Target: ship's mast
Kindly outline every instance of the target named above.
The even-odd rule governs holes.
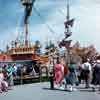
[[[65,35],[64,39],[62,39],[62,40],[59,44],[60,49],[61,47],[65,47],[66,49],[65,56],[65,60],[67,64],[70,64],[70,45],[72,40],[69,40],[68,37],[69,37],[73,34],[72,33],[70,29],[73,25],[74,19],[70,19],[70,0],[66,0],[67,6],[66,4],[67,11],[66,15],[67,13],[66,18],[66,19],[64,23],[65,27],[65,33],[64,31]]]
[[[67,10],[65,11],[67,11],[66,15],[67,13],[66,18],[66,20],[64,24],[65,24],[65,39],[69,37],[70,36],[71,36],[70,26],[71,28],[74,20],[75,19],[70,19],[70,3],[69,5],[70,1],[71,0],[66,0],[67,2],[67,8],[66,6]]]
[[[70,12],[69,9],[70,11],[69,6],[69,0],[67,0],[67,13],[66,20],[69,21],[70,17]],[[69,25],[67,28],[67,33],[69,33]],[[66,28],[65,29],[66,31]]]
[[[24,18],[25,32],[25,46],[28,46],[29,43],[28,38],[28,27],[29,21],[28,21],[31,14],[33,5],[35,1],[36,0],[21,0],[22,4],[25,8],[25,14]]]
[[[70,44],[67,48],[66,46],[65,60],[65,63],[68,64],[70,64],[70,56],[69,52],[70,54],[69,48]],[[70,11],[69,4],[69,0],[67,0],[67,10],[66,21],[67,23],[70,19],[70,12],[69,9]],[[70,35],[70,26],[68,24],[66,28],[66,24],[65,26],[65,39],[69,37]],[[67,43],[68,43],[68,42],[67,41]]]
[[[28,23],[29,22],[25,23],[25,46],[28,46]]]

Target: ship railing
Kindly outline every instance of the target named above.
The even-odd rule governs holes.
[[[24,84],[26,80],[27,81],[31,83],[32,83],[32,81],[35,81],[40,79],[40,76],[38,75],[34,76],[28,75],[24,75],[26,76],[17,77],[13,77],[14,83],[16,84],[20,83],[18,84]],[[18,83],[18,81],[19,81],[19,82]]]
[[[21,71],[21,76],[17,76],[13,77],[14,82],[16,85],[18,81],[18,84],[25,84],[27,82],[32,83],[37,82],[41,82],[45,80],[46,82],[48,79],[48,71],[47,67],[41,67],[40,70],[40,72],[35,74],[36,75],[32,75],[28,74],[24,75],[23,74]]]
[[[31,47],[27,48],[17,48],[13,49],[15,48],[9,50],[8,52],[11,54],[15,54],[26,53],[34,53],[34,48],[29,48]]]

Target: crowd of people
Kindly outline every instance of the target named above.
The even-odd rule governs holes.
[[[73,62],[69,63],[71,64],[66,64],[66,63],[61,61],[60,58],[58,58],[55,64],[54,69],[51,73],[50,71],[50,79],[51,87],[52,89],[57,88],[62,88],[63,85],[64,87],[64,89],[69,89],[71,91],[75,89],[75,88],[72,87],[75,85],[79,85],[84,83],[85,87],[86,88],[90,88],[90,87],[95,91],[97,85],[98,87],[99,92],[100,90],[100,60],[96,60],[92,63],[90,63],[89,59],[88,59],[78,66]],[[16,66],[16,64],[11,65],[13,64],[7,63],[9,64],[5,64],[1,66],[0,67],[0,93],[2,93],[4,91],[8,91],[8,89],[12,88],[12,87],[14,84],[13,78],[16,77],[20,77],[21,75],[25,75],[30,74],[28,75],[33,75],[33,76],[40,73],[40,65],[38,65],[38,63],[33,66],[29,67],[26,67],[26,65],[20,66],[21,67]],[[92,84],[92,88],[91,86]]]
[[[0,67],[0,93],[5,92],[6,92],[10,89],[12,89],[12,87],[14,84],[14,78],[22,77],[23,76],[24,77],[26,75],[31,75],[32,76],[39,75],[40,72],[39,69],[40,71],[39,66],[37,63],[33,66],[29,66],[24,64],[21,64],[20,66],[16,64],[13,64],[9,63],[7,64],[1,64]]]
[[[76,85],[84,84],[85,86],[85,88],[90,88],[90,86],[93,90],[94,92],[96,88],[97,85],[98,87],[99,92],[100,90],[100,60],[97,60],[92,63],[90,63],[89,59],[86,59],[83,63],[78,66],[73,62],[70,63],[70,65],[62,63],[60,59],[58,58],[56,63],[55,65],[55,69],[54,78],[51,79],[54,79],[54,86],[50,87],[53,89],[54,88],[62,88],[62,85],[64,85],[64,89],[68,89],[69,88],[70,92],[71,91],[76,89],[72,87],[75,85]],[[70,87],[68,87],[69,85]]]

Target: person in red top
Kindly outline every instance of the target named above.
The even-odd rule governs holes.
[[[62,67],[63,67],[61,63],[60,62],[59,58],[58,57],[57,62],[55,66],[55,73],[56,85],[62,86],[61,85],[61,83],[63,78],[63,74]]]

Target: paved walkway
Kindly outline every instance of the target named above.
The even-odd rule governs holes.
[[[69,92],[65,91],[55,90],[51,90],[48,88],[49,84],[50,83],[37,83],[35,84],[22,85],[16,86],[12,89],[14,90],[10,90],[7,92],[0,94],[0,100],[100,100],[100,94],[97,92],[92,92],[92,90],[90,89],[85,89],[82,87],[77,87],[80,89],[77,91]]]

